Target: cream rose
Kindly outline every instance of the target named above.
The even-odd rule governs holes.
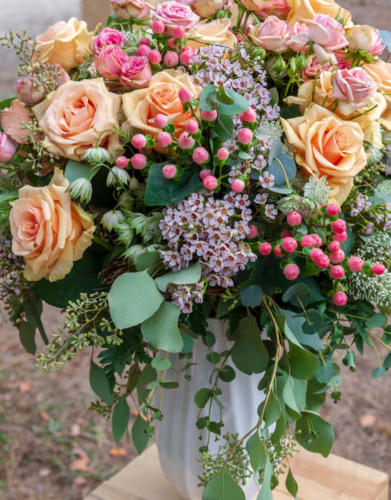
[[[391,64],[381,61],[380,62],[371,64],[367,64],[363,67],[368,74],[374,79],[377,85],[378,90],[383,94],[387,104],[386,108],[383,112],[381,122],[384,127],[389,131],[391,131]]]
[[[56,169],[49,186],[41,187],[24,186],[19,191],[19,198],[13,204],[10,215],[10,222],[12,237],[12,250],[15,255],[24,257],[26,265],[23,273],[27,280],[36,281],[46,278],[50,281],[62,280],[70,271],[74,261],[79,260],[83,255],[85,250],[91,245],[94,229],[92,218],[75,203],[71,201],[70,193],[67,189],[69,183],[60,170]]]
[[[90,54],[89,44],[93,34],[88,32],[87,25],[84,21],[79,21],[75,18],[71,18],[68,22],[61,21],[53,25],[44,33],[38,36],[36,40],[36,51],[33,57],[32,63],[42,62],[53,64],[60,64],[67,72],[82,63],[85,58]]]
[[[331,112],[314,103],[303,116],[287,120],[281,119],[285,134],[288,142],[296,152],[295,159],[305,173],[310,176],[318,173],[321,177],[326,176],[332,189],[331,198],[336,200],[341,205],[346,199],[353,185],[354,177],[366,166],[367,158],[363,145],[364,141],[364,135],[359,124],[349,121],[343,121]]]
[[[77,81],[68,82],[61,86],[44,101],[33,108],[39,124],[45,135],[44,144],[45,149],[54,154],[77,161],[81,160],[87,149],[97,145],[106,148],[110,153],[120,148],[119,138],[112,130],[119,127],[117,115],[120,108],[120,97],[109,92],[104,83],[103,79]]]
[[[140,130],[155,137],[161,130],[154,125],[154,119],[157,114],[162,114],[166,116],[169,122],[173,123],[175,128],[175,135],[178,137],[184,130],[185,124],[194,116],[189,112],[185,112],[183,108],[183,104],[179,98],[179,92],[181,88],[185,88],[189,90],[194,97],[198,98],[201,92],[202,88],[198,86],[194,85],[189,75],[177,70],[165,70],[152,76],[148,88],[133,91],[122,96],[123,110],[127,119],[127,123],[131,128]]]
[[[223,45],[232,48],[236,45],[237,39],[230,29],[231,25],[231,20],[227,18],[220,18],[222,19],[217,19],[210,22],[204,21],[197,24],[187,35],[186,45],[194,48],[198,48],[213,44]]]
[[[346,24],[351,21],[351,15],[348,11],[344,9],[333,0],[290,0],[291,9],[288,16],[287,24],[293,25],[297,22],[307,22],[315,17],[316,14],[321,14],[328,15],[333,18],[342,17]]]

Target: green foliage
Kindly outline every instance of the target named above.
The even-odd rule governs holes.
[[[114,440],[118,443],[127,429],[129,421],[130,415],[130,410],[127,402],[124,396],[119,399],[114,408],[112,416],[112,429]]]
[[[334,432],[332,426],[318,415],[316,413],[305,413],[304,412],[296,424],[296,438],[299,444],[309,451],[320,453],[322,456],[327,457],[331,450],[334,438]]]
[[[179,332],[178,321],[180,312],[177,306],[169,302],[163,302],[159,309],[150,317],[143,322],[141,326],[141,330],[144,337],[154,348],[164,350],[168,352],[180,352],[183,347],[183,341]]]
[[[223,471],[215,476],[206,486],[203,495],[203,500],[245,500],[245,496],[242,489],[237,484],[227,472]]]
[[[186,269],[176,272],[171,272],[162,276],[158,277],[155,281],[157,286],[161,292],[166,292],[167,288],[170,284],[182,285],[186,285],[198,283],[201,277],[201,265],[198,261],[197,263],[191,265]]]
[[[132,429],[132,436],[133,442],[138,453],[140,454],[144,451],[148,444],[150,437],[148,434],[150,427],[148,423],[139,415],[138,415],[133,424]]]
[[[241,371],[249,375],[255,373],[261,373],[268,366],[269,356],[261,337],[255,316],[248,316],[240,322],[234,346],[232,349],[231,354],[232,359],[236,367]]]
[[[92,390],[107,404],[111,406],[114,401],[112,389],[110,386],[109,380],[107,378],[104,369],[99,366],[91,360],[90,366],[90,370],[89,379]]]

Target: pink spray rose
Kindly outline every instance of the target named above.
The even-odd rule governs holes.
[[[336,76],[332,78],[333,90],[331,97],[354,104],[354,109],[362,108],[377,91],[377,86],[373,78],[367,74],[365,70],[358,67],[350,69],[337,70]]]
[[[15,153],[17,149],[17,144],[14,140],[10,138],[4,133],[0,132],[0,162],[7,162],[11,160]]]
[[[371,26],[365,25],[355,25],[347,30],[346,37],[349,43],[349,48],[352,50],[363,50],[368,52],[374,56],[380,56],[383,52],[385,48],[380,37],[379,30]]]
[[[349,42],[347,40],[344,35],[344,30],[342,26],[339,22],[327,15],[317,14],[313,20],[309,21],[309,35],[311,40],[328,50],[333,51],[347,46]]]
[[[100,54],[95,56],[94,63],[98,71],[104,78],[114,80],[118,80],[122,70],[123,65],[128,61],[128,56],[122,49],[117,46],[112,45],[105,48]]]
[[[123,86],[129,88],[142,88],[147,87],[152,76],[152,72],[147,57],[130,56],[128,60],[122,67],[121,75],[120,76],[120,80]]]
[[[315,55],[313,55],[308,57],[306,66],[301,73],[301,77],[306,81],[310,79],[318,78],[322,71],[327,71],[331,68],[329,64],[323,65],[318,61]]]
[[[119,31],[115,29],[108,28],[104,28],[94,39],[93,44],[93,52],[98,55],[106,46],[116,45],[119,46],[123,45],[124,41],[124,35]]]
[[[276,16],[270,16],[262,23],[254,27],[250,33],[250,37],[256,45],[263,47],[264,49],[276,52],[281,52],[287,48],[287,42],[289,34],[288,31],[288,26],[286,22],[277,18]]]
[[[174,30],[176,26],[180,26],[186,31],[190,30],[201,18],[195,13],[192,10],[189,6],[176,1],[169,1],[157,5],[154,15],[154,19],[163,23],[165,27],[165,34],[168,36],[174,36]]]
[[[45,89],[39,83],[34,75],[31,75],[18,79],[16,87],[17,98],[28,106],[32,106],[36,104],[42,100],[46,96]],[[70,80],[68,73],[59,65],[55,65],[58,67],[58,74],[56,75],[57,79],[56,83],[55,88],[57,88],[61,85]]]
[[[149,16],[152,6],[144,0],[111,0],[111,4],[113,9],[114,14],[121,20],[138,19],[145,19]]]
[[[303,23],[296,23],[291,27],[289,27],[289,38],[287,42],[288,47],[293,50],[297,52],[307,49],[306,45],[309,40],[309,29],[307,24]]]

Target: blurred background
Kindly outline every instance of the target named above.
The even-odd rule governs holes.
[[[120,469],[136,455],[130,441],[115,446],[108,421],[87,410],[93,397],[88,384],[89,352],[83,353],[58,373],[45,374],[42,370],[34,367],[34,358],[24,352],[19,343],[17,331],[8,325],[0,315],[0,499],[5,500],[79,500],[101,482]],[[389,375],[382,379],[370,379],[370,373],[377,365],[375,357],[368,353],[357,364],[356,374],[343,369],[342,402],[338,404],[328,403],[323,414],[336,428],[334,453],[385,471],[391,475],[391,379]],[[36,36],[58,20],[81,16],[80,0],[0,0],[0,32],[26,30]],[[341,5],[352,12],[356,23],[367,24],[391,30],[391,15],[390,0],[340,0]],[[18,59],[11,51],[0,48],[0,99],[14,95]],[[45,315],[45,325],[50,332],[61,324],[57,309],[47,308]],[[94,5],[98,0],[85,0]]]

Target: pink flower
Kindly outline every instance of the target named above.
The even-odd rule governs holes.
[[[288,253],[291,253],[295,251],[298,245],[296,239],[292,237],[288,236],[283,239],[281,245],[284,251]]]
[[[302,218],[301,214],[296,211],[292,211],[288,213],[287,218],[287,223],[291,226],[296,226],[300,224],[302,220]]]
[[[348,298],[346,294],[343,292],[341,291],[334,294],[333,298],[333,302],[338,306],[342,307],[342,306],[346,305]]]
[[[245,187],[245,183],[240,179],[234,179],[231,184],[231,188],[235,193],[239,193],[243,191]]]
[[[123,65],[121,69],[120,81],[123,86],[129,88],[142,88],[147,87],[152,76],[152,72],[147,57],[130,56],[127,60]]]
[[[155,20],[161,21],[165,27],[165,34],[168,36],[174,36],[174,31],[177,26],[181,27],[186,31],[190,30],[200,19],[198,15],[193,12],[189,5],[174,1],[169,1],[167,2],[161,3],[156,6],[156,10],[153,16]]]
[[[122,20],[137,19],[144,19],[148,17],[150,12],[152,8],[145,0],[111,0],[112,5],[114,13],[118,18]]]
[[[277,18],[276,16],[270,16],[262,23],[251,30],[250,37],[256,45],[260,46],[267,50],[275,52],[281,52],[287,48],[287,42],[289,34],[288,30],[288,26],[286,22]]]
[[[42,100],[46,96],[45,90],[40,83],[39,83],[34,75],[30,75],[24,78],[20,78],[17,82],[16,91],[18,99],[24,103],[28,106],[32,106],[36,104]],[[57,88],[63,84],[70,80],[70,78],[68,74],[60,65],[56,65],[58,70],[56,77],[55,88]]]
[[[331,51],[337,50],[348,45],[348,42],[344,35],[344,30],[341,24],[330,16],[322,14],[316,14],[314,19],[309,21],[309,35],[311,40],[316,43]]]
[[[229,155],[229,153],[227,149],[223,147],[221,147],[217,152],[217,157],[220,161],[224,161],[228,159]]]
[[[4,133],[0,132],[0,162],[9,162],[13,157],[17,149],[17,144],[14,140],[10,138]]]
[[[94,39],[93,45],[93,49],[94,53],[98,55],[106,46],[114,45],[119,46],[123,45],[125,39],[123,33],[115,29],[108,28],[104,28]]]
[[[203,147],[197,147],[193,152],[192,157],[195,163],[200,164],[205,163],[209,158],[209,154],[207,150]]]
[[[205,189],[212,190],[216,189],[217,185],[218,187],[218,182],[215,176],[211,175],[209,175],[205,177],[202,182]]]
[[[285,266],[283,271],[286,278],[286,279],[291,280],[296,280],[300,273],[300,268],[295,264],[288,264]]]
[[[203,181],[206,177],[211,176],[212,176],[213,173],[212,170],[208,169],[202,169],[199,174],[201,180]]]
[[[335,251],[330,254],[330,259],[334,264],[338,264],[344,261],[345,257],[345,252],[341,249]]]
[[[178,145],[180,149],[187,150],[192,149],[194,146],[195,142],[194,138],[190,136],[187,132],[183,132],[180,136],[178,140]]]
[[[243,128],[239,130],[237,134],[237,138],[240,143],[245,145],[249,145],[252,141],[253,137],[253,133],[251,129],[247,128]]]
[[[258,250],[261,255],[265,256],[270,254],[272,250],[272,245],[268,242],[264,242],[259,245]]]
[[[339,211],[340,211],[339,207],[336,203],[332,203],[328,205],[326,209],[326,213],[331,216],[335,216],[338,215]]]
[[[365,25],[355,25],[347,30],[346,37],[348,40],[350,49],[356,51],[362,50],[368,52],[374,56],[380,56],[383,52],[385,48],[380,37],[379,30],[371,26]]]
[[[4,109],[1,113],[1,125],[3,128],[5,133],[19,144],[28,144],[29,140],[28,136],[28,132],[25,128],[25,126],[32,121],[32,116],[30,112],[26,107],[26,105],[17,99],[12,101],[10,108]]]
[[[319,76],[322,71],[328,71],[330,68],[330,64],[322,65],[314,55],[308,57],[306,67],[302,70],[301,75],[304,81],[305,80],[311,79],[319,77]]]
[[[120,168],[125,168],[127,167],[129,163],[129,159],[124,156],[119,156],[116,160],[116,165]]]
[[[309,28],[307,24],[303,23],[296,23],[291,27],[289,27],[289,37],[287,43],[288,47],[293,50],[297,52],[309,49],[306,45],[309,41]]]
[[[94,63],[97,70],[102,76],[104,78],[114,80],[118,80],[124,65],[128,60],[127,54],[120,48],[116,46],[112,45],[105,48],[100,54],[95,56]]]
[[[345,276],[345,271],[343,267],[339,265],[333,265],[330,270],[330,274],[333,279],[340,279]]]
[[[361,258],[356,256],[353,256],[349,258],[348,262],[348,266],[351,272],[360,272],[362,269],[364,264],[362,259]]]
[[[171,164],[166,164],[162,169],[163,176],[167,179],[171,179],[174,178],[177,172],[177,168],[175,165]]]
[[[249,227],[249,231],[247,235],[247,238],[250,239],[254,239],[258,234],[258,230],[256,226],[254,225],[250,225]]]
[[[359,67],[349,69],[337,70],[335,77],[332,78],[333,91],[331,97],[344,101],[355,104],[356,108],[362,108],[377,91],[377,85],[373,78],[363,69]]]
[[[384,265],[380,263],[377,263],[373,265],[371,269],[374,275],[380,275],[384,274],[386,269]]]
[[[164,65],[170,68],[175,66],[178,65],[179,59],[178,55],[176,52],[172,51],[167,51],[164,57]]]
[[[376,57],[377,56],[381,56],[383,52],[385,49],[385,45],[383,45],[380,35],[378,35],[375,41],[374,41],[370,50],[370,54]]]
[[[141,170],[146,167],[147,161],[147,159],[145,155],[141,153],[136,153],[131,159],[131,163],[134,169]]]
[[[340,232],[342,233],[337,233],[333,238],[333,240],[337,241],[341,243],[345,242],[347,239],[347,233],[345,232]]]
[[[334,233],[342,233],[346,231],[346,224],[345,220],[341,219],[337,219],[331,223],[331,228]]]

